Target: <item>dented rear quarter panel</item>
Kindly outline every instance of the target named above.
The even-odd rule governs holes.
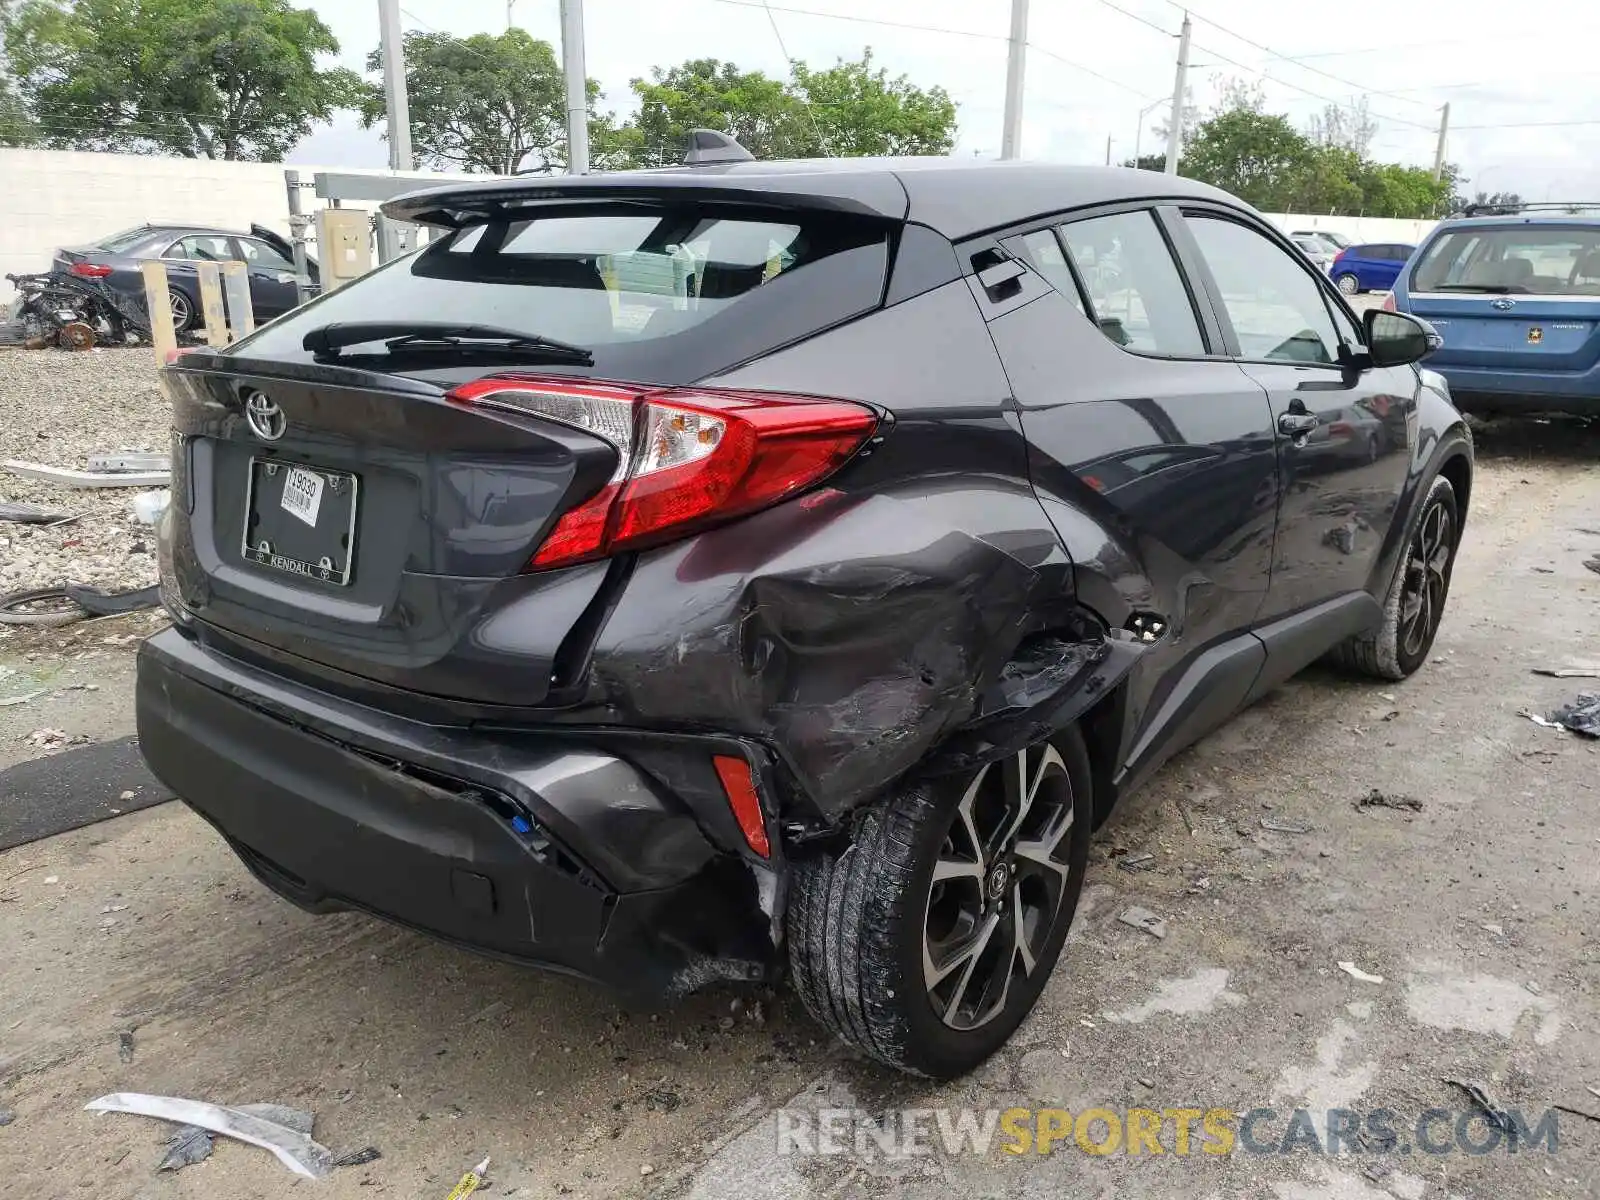
[[[710,729],[755,737],[772,746],[787,767],[800,806],[829,822],[905,774],[970,721],[1027,636],[1073,624],[1072,565],[1028,478],[1026,448],[1008,410],[1008,383],[966,284],[955,281],[706,383],[833,396],[867,402],[892,414],[880,438],[821,491],[682,543],[643,554],[593,646],[584,709],[622,723]],[[1095,657],[1068,648],[1042,671],[1067,661],[1086,669]]]

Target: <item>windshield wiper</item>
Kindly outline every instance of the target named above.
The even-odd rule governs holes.
[[[1518,285],[1480,284],[1440,284],[1430,288],[1418,289],[1425,291],[1491,294],[1527,294],[1527,288]]]
[[[309,331],[302,340],[303,348],[319,356],[336,357],[344,348],[383,340],[389,354],[421,352],[493,350],[538,357],[545,360],[588,366],[593,365],[593,353],[586,348],[543,336],[490,326],[418,321],[335,322]]]

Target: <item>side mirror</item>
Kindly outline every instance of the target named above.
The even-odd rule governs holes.
[[[1369,356],[1374,367],[1394,367],[1418,362],[1443,345],[1443,339],[1429,323],[1412,315],[1384,310],[1369,310],[1362,315]]]

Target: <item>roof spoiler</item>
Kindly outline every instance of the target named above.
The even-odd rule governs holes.
[[[714,130],[701,128],[690,131],[688,145],[681,165],[688,166],[719,165],[731,163],[755,161],[754,156],[731,135]]]

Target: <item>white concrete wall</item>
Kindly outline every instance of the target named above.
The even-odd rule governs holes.
[[[1266,214],[1268,218],[1287,232],[1302,230],[1326,230],[1343,235],[1358,243],[1388,242],[1419,245],[1439,222],[1432,220],[1419,220],[1366,217],[1346,217],[1297,214]]]
[[[0,149],[0,305],[14,294],[3,274],[47,271],[57,247],[91,241],[139,224],[169,221],[213,225],[243,232],[256,222],[288,235],[288,205],[283,166],[277,164],[224,162],[85,152]],[[383,175],[390,172],[296,166],[307,184],[317,171]],[[323,204],[308,187],[302,194],[302,206],[309,215]],[[465,177],[415,173],[419,185]],[[345,206],[373,209],[376,204],[361,202]]]

